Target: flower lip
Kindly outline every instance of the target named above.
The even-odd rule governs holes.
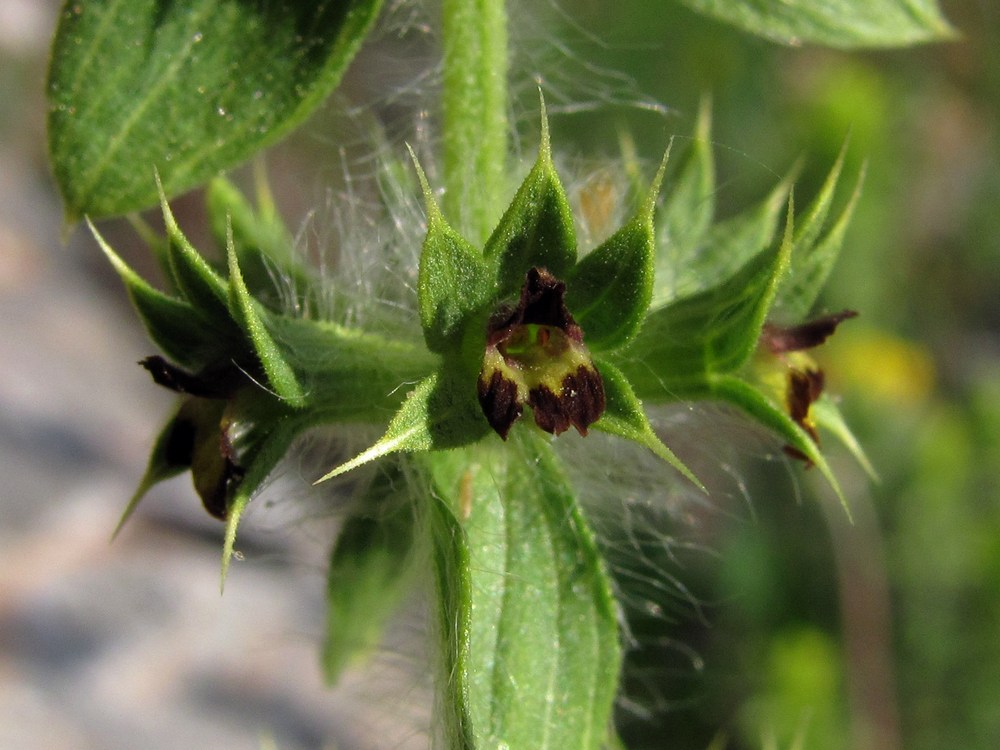
[[[521,415],[525,401],[531,406],[536,424],[545,431],[558,435],[573,426],[582,435],[586,435],[589,427],[603,415],[606,403],[603,381],[583,343],[583,333],[564,304],[566,286],[545,269],[533,267],[527,272],[517,307],[501,307],[488,324],[486,347],[477,389],[481,407],[489,423],[504,440],[513,424]]]
[[[800,351],[813,348],[822,344],[833,334],[840,323],[858,315],[856,311],[849,309],[819,317],[799,325],[786,327],[766,322],[761,333],[761,341],[772,354],[778,355],[789,352]]]
[[[558,435],[574,426],[581,435],[586,436],[589,426],[600,418],[606,405],[603,382],[596,368],[581,365],[576,371],[566,375],[561,382],[561,390],[557,395],[544,386],[533,388],[529,394],[529,402],[532,407],[536,423],[544,431]]]
[[[487,346],[494,346],[511,336],[513,329],[518,326],[527,325],[549,326],[560,330],[567,336],[577,342],[582,343],[583,335],[565,304],[565,283],[557,279],[544,268],[533,267],[527,272],[518,305],[513,308],[504,305],[491,319],[488,326]]]

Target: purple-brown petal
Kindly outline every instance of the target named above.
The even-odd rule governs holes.
[[[789,371],[786,393],[786,401],[789,414],[793,421],[809,434],[810,438],[818,445],[819,441],[819,436],[814,425],[809,417],[811,405],[817,401],[822,394],[824,387],[825,379],[822,371],[813,369],[801,370],[794,369]],[[806,463],[807,468],[812,466],[812,462],[802,451],[787,444],[784,449],[789,456],[802,460]]]
[[[833,334],[840,323],[857,315],[856,311],[844,310],[817,318],[800,325],[786,327],[770,323],[764,325],[761,335],[761,343],[773,354],[780,354],[813,348],[822,344]]]
[[[529,402],[533,410],[536,423],[542,430],[558,435],[573,425],[581,435],[586,436],[590,426],[600,418],[606,408],[606,400],[602,377],[594,367],[580,366],[576,371],[568,374],[563,378],[559,394],[555,394],[547,387],[543,385],[532,389],[529,394]]]
[[[571,423],[565,404],[561,397],[552,392],[547,386],[542,385],[534,388],[529,392],[529,402],[533,410],[535,421],[539,428],[551,434],[558,435],[567,430]]]
[[[500,370],[494,370],[487,377],[485,372],[481,375],[477,385],[478,396],[481,407],[490,425],[502,438],[506,440],[512,425],[521,416],[523,407],[518,399],[518,387],[514,381],[504,376]]]
[[[586,435],[588,428],[602,416],[606,406],[606,398],[602,379],[596,368],[580,366],[576,372],[565,377],[563,385],[565,397],[570,400],[572,407],[570,411],[573,424],[581,435]]]
[[[228,367],[215,370],[211,375],[193,374],[169,362],[160,355],[152,355],[138,362],[151,374],[155,383],[175,392],[203,398],[215,399],[228,398],[233,392],[239,369]]]
[[[810,433],[816,439],[815,429],[807,421],[811,405],[821,396],[824,386],[824,376],[821,370],[790,370],[789,375],[786,396],[789,413],[792,419]]]
[[[190,468],[192,460],[197,433],[197,424],[181,412],[170,423],[163,450],[163,458],[167,466],[172,467]]]
[[[527,273],[518,304],[515,308],[504,307],[493,316],[488,326],[487,345],[494,345],[507,338],[515,328],[524,325],[541,325],[554,327],[562,331],[577,342],[582,342],[582,333],[565,304],[565,284],[543,268],[532,267]]]

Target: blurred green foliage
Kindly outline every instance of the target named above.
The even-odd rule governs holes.
[[[1000,189],[1000,46],[1000,7],[986,2],[953,3],[943,9],[963,36],[955,42],[890,52],[843,52],[771,45],[667,4],[631,2],[610,11],[607,4],[577,0],[573,19],[609,45],[599,63],[632,75],[640,89],[676,109],[667,132],[690,133],[700,95],[712,94],[721,215],[752,198],[803,153],[808,161],[796,188],[809,195],[849,133],[848,175],[868,159],[868,180],[843,253],[819,308],[856,308],[862,315],[822,353],[823,366],[883,481],[871,487],[860,474],[844,479],[857,504],[874,510],[872,521],[837,529],[815,504],[777,495],[773,487],[790,484],[782,467],[750,482],[756,520],[732,523],[715,541],[720,561],[684,567],[684,582],[705,601],[703,617],[676,615],[671,637],[696,650],[705,663],[700,671],[662,650],[660,697],[669,696],[643,716],[623,710],[623,737],[630,747],[731,748],[990,748],[1000,734],[1000,485],[994,476],[1000,464],[1000,215],[995,206]],[[615,113],[582,127],[572,118],[553,122],[586,153],[614,143]],[[885,700],[859,706],[865,672],[884,656]],[[864,616],[883,607],[890,611],[884,654],[879,655],[878,626],[868,629]],[[653,127],[634,133],[641,153],[655,153],[664,131]],[[834,545],[863,547],[871,534],[873,554],[854,567]],[[642,680],[631,679],[632,690],[652,695],[648,660]]]

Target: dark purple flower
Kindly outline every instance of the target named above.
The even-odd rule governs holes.
[[[564,304],[565,285],[544,269],[532,268],[527,273],[518,305],[500,309],[489,322],[483,364],[478,383],[479,401],[490,425],[505,440],[513,423],[521,416],[525,402],[532,407],[536,424],[547,432],[558,435],[573,426],[582,436],[603,413],[606,403],[603,382],[583,341],[583,333]]]

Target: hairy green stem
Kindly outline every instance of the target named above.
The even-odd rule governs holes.
[[[507,33],[504,0],[442,0],[444,50],[443,105],[443,158],[445,187],[444,206],[446,214],[456,222],[476,245],[485,242],[503,207],[507,145]]]
[[[280,318],[274,324],[275,336],[284,343],[291,363],[306,385],[311,408],[307,421],[312,424],[347,422],[384,422],[405,398],[410,389],[407,385],[417,382],[432,371],[436,361],[421,343],[408,342],[341,327],[335,324],[286,318]]]

